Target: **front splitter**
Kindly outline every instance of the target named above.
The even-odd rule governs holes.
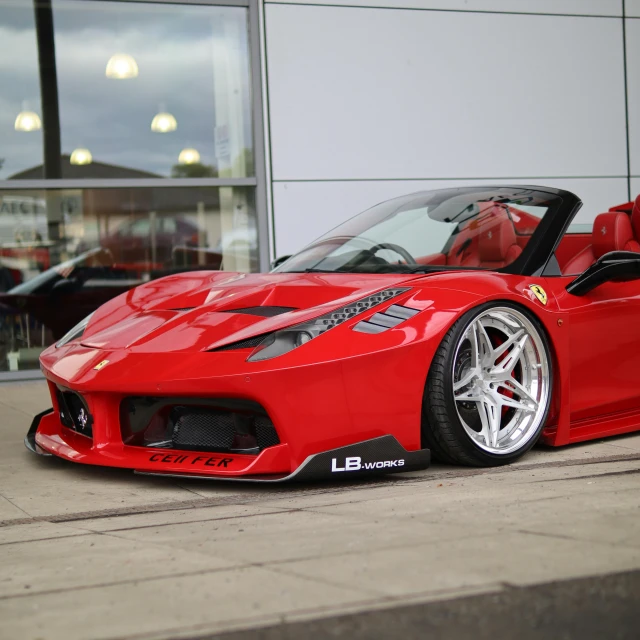
[[[186,479],[226,480],[261,483],[310,482],[378,476],[427,469],[430,464],[430,449],[407,451],[393,435],[386,435],[380,437],[311,455],[292,473],[284,475],[250,475],[230,477],[167,472],[134,471],[138,474]]]
[[[199,473],[185,473],[173,470],[163,471],[152,471],[135,467],[135,463],[130,466],[136,474],[167,477],[266,483],[301,482],[311,482],[376,476],[427,469],[430,463],[430,450],[407,451],[392,434],[379,437],[311,455],[307,457],[301,465],[291,473],[220,473],[205,474]],[[25,445],[30,451],[39,455],[50,456],[53,454],[37,444],[36,435],[42,419],[52,413],[52,408],[35,416],[25,439]],[[181,458],[180,452],[166,452],[170,458]],[[126,464],[108,465],[126,468]],[[275,447],[264,451],[276,453]],[[265,463],[261,469],[269,468]],[[152,457],[164,454],[155,453]]]

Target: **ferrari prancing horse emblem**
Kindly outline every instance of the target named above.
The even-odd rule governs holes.
[[[541,286],[536,284],[533,284],[528,286],[539,301],[544,305],[546,305],[548,300],[547,295],[545,291]]]
[[[98,363],[94,368],[94,370],[99,370],[106,366],[109,362],[110,361],[106,359]]]

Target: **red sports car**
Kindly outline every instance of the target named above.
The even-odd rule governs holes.
[[[573,233],[569,226],[582,204],[578,197],[564,190],[527,186],[483,186],[416,193],[382,203],[344,223],[267,274],[236,274],[206,271],[177,274],[142,285],[106,303],[40,356],[54,407],[36,417],[25,441],[30,449],[82,463],[130,468],[141,473],[261,481],[345,478],[422,469],[429,465],[431,451],[441,461],[478,466],[503,465],[519,458],[539,440],[556,446],[640,429],[640,331],[640,199],[596,216],[592,231]]]

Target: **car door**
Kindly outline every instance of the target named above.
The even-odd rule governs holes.
[[[583,296],[577,296],[564,292],[558,298],[558,306],[566,315],[570,352],[571,422],[640,409],[640,279],[626,282],[605,282]]]

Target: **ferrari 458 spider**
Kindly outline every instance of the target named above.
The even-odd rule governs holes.
[[[426,468],[432,454],[441,461],[478,466],[501,465],[518,459],[538,441],[555,446],[640,429],[640,331],[640,199],[598,215],[589,231],[569,226],[582,202],[568,191],[534,186],[485,186],[415,193],[377,205],[334,229],[266,275],[206,271],[183,273],[146,283],[109,301],[41,355],[41,366],[50,388],[53,408],[36,417],[25,441],[31,450],[82,463],[130,468],[142,473],[267,481],[353,477]]]

